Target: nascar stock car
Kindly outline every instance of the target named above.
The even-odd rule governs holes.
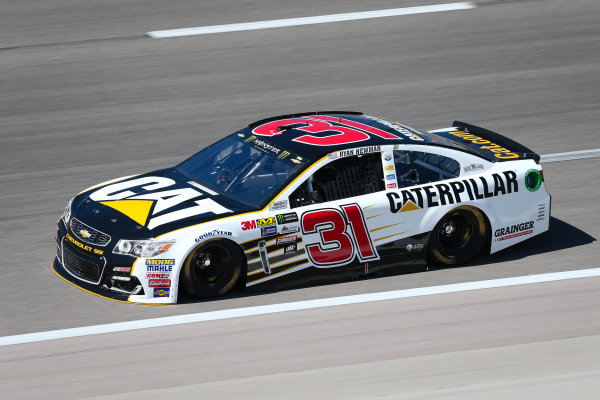
[[[161,304],[176,303],[181,290],[194,297],[207,298],[224,294],[237,283],[249,289],[274,288],[375,275],[395,274],[424,269],[432,263],[449,266],[465,263],[483,251],[493,253],[548,230],[550,214],[550,196],[546,190],[539,156],[524,146],[493,132],[457,120],[450,128],[422,132],[400,124],[354,112],[335,111],[294,114],[257,121],[206,148],[174,167],[109,181],[83,191],[70,200],[56,226],[57,253],[52,269],[66,281],[95,294],[120,301]]]

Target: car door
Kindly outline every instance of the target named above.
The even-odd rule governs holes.
[[[290,197],[291,209],[298,214],[301,240],[301,248],[311,266],[319,268],[341,267],[350,264],[368,263],[379,259],[375,236],[381,236],[381,228],[374,225],[371,220],[384,214],[390,214],[384,192],[385,184],[380,147],[376,146],[370,152],[364,153],[360,149],[355,149],[332,153],[331,160],[302,183]]]

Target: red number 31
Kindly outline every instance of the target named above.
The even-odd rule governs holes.
[[[330,267],[348,264],[356,257],[362,262],[380,259],[368,233],[365,221],[358,203],[341,206],[342,211],[335,209],[322,209],[303,213],[301,222],[303,234],[319,234],[319,242],[304,245],[309,258],[316,266]]]
[[[276,128],[287,125],[298,125],[295,129],[309,133],[315,133],[322,134],[318,136],[308,134],[297,137],[291,140],[309,145],[322,146],[330,146],[360,142],[370,138],[369,133],[385,139],[397,139],[398,136],[386,131],[376,128],[372,126],[349,120],[342,121],[341,119],[326,115],[319,115],[317,116],[309,116],[298,118],[291,118],[272,121],[259,126],[253,129],[252,133],[263,136],[270,136],[283,134]],[[329,134],[326,136],[321,136],[325,133]]]

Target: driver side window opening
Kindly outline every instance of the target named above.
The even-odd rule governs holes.
[[[423,184],[458,177],[460,173],[460,166],[458,162],[451,158],[435,154],[415,151],[394,150],[394,159],[397,179],[399,188]]]
[[[382,167],[381,154],[378,152],[343,158],[331,162],[320,169],[295,190],[290,197],[291,208],[312,204],[336,200],[382,191],[385,189]]]

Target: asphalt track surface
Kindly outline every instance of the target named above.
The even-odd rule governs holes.
[[[89,295],[57,278],[51,271],[54,224],[68,199],[81,189],[104,180],[172,165],[208,144],[256,119],[299,111],[330,109],[358,110],[425,129],[443,128],[458,118],[503,133],[542,154],[600,148],[600,4],[593,0],[481,1],[471,10],[167,39],[151,39],[143,35],[148,31],[442,3],[438,1],[333,1],[279,2],[104,1],[84,3],[64,0],[4,1],[0,6],[0,164],[1,278],[0,336],[214,310],[598,267],[600,158],[545,164],[546,185],[552,196],[551,231],[512,248],[459,268],[254,295],[236,293],[218,300],[160,307],[120,304]],[[7,398],[129,398],[153,396],[197,398],[198,392],[214,398],[547,398],[600,398],[600,279],[582,279],[321,309],[0,347],[0,389]]]

